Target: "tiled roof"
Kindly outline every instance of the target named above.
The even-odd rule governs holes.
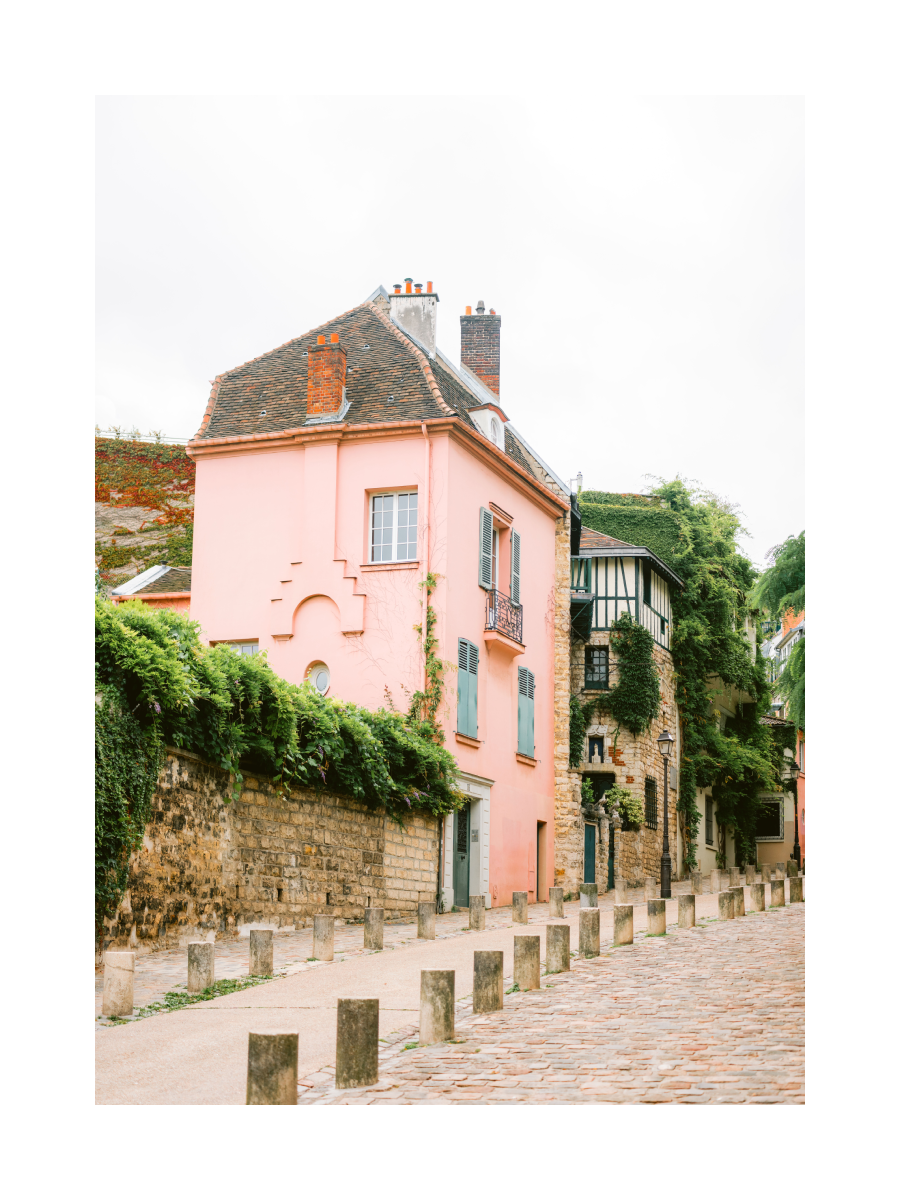
[[[191,588],[191,568],[181,567],[168,567],[166,572],[132,594],[138,596],[155,593],[190,592]]]
[[[286,344],[217,377],[205,419],[195,441],[301,428],[307,418],[307,350],[320,334],[337,333],[347,354],[346,399],[350,405],[342,423],[353,425],[457,416],[469,427],[477,428],[467,409],[483,402],[437,358],[426,357],[375,303],[366,302]],[[505,449],[508,455],[531,476],[537,477],[514,437],[507,433]]]
[[[763,715],[759,717],[760,724],[768,726],[785,727],[794,723],[786,720],[767,715]]]
[[[621,547],[635,549],[633,544],[627,543],[583,526],[581,532],[580,548],[582,552],[589,550]]]

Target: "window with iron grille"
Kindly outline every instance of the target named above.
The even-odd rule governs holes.
[[[585,646],[585,690],[609,690],[609,647]]]
[[[705,802],[705,841],[707,846],[714,847],[713,804],[713,799],[707,798]]]
[[[657,786],[655,778],[650,777],[646,777],[644,786],[645,798],[645,826],[650,829],[657,830]]]

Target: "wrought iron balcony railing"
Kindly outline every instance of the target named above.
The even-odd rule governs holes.
[[[495,589],[487,592],[486,609],[486,631],[496,631],[518,642],[523,645],[523,606],[512,601],[510,597]]]

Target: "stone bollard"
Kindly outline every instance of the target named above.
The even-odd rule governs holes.
[[[580,908],[592,908],[597,907],[598,901],[598,885],[595,883],[581,883],[579,886]]]
[[[546,968],[548,973],[557,973],[570,970],[570,928],[568,924],[546,926]]]
[[[551,887],[549,890],[549,918],[564,918],[564,889],[561,887]]]
[[[540,989],[540,936],[518,935],[514,937],[514,983],[518,985],[520,991]]]
[[[713,895],[721,891],[721,870],[717,868],[713,868],[710,872],[710,890]]]
[[[771,907],[779,907],[784,906],[785,902],[784,880],[773,880],[770,886],[771,892]]]
[[[249,941],[249,975],[254,976],[272,976],[274,972],[273,930],[251,930]]]
[[[691,893],[695,896],[703,894],[703,883],[702,874],[700,870],[691,872]]]
[[[434,968],[421,970],[419,1046],[423,1046],[450,1040],[455,1036],[455,971]]]
[[[652,876],[646,876],[644,883],[644,900],[648,902],[653,899],[656,898],[657,886]]]
[[[596,957],[599,953],[600,931],[600,915],[599,908],[589,908],[580,910],[579,917],[579,953],[586,958]]]
[[[246,1105],[297,1105],[298,1065],[298,1032],[256,1032],[250,1031],[248,1042]]]
[[[733,897],[732,893],[725,891],[718,892],[718,920],[725,920],[733,919],[734,915],[733,901]]]
[[[514,891],[512,894],[512,919],[513,923],[517,923],[528,924],[528,916],[527,892],[523,891]]]
[[[379,999],[337,999],[337,1030],[335,1086],[338,1090],[371,1086],[378,1082],[379,1014]]]
[[[776,878],[777,878],[783,881],[785,877],[785,863],[776,863]]]
[[[795,876],[789,878],[789,901],[791,904],[803,901],[803,882],[801,878]]]
[[[498,950],[474,951],[474,976],[473,1013],[486,1013],[501,1010],[503,1006],[503,952]]]
[[[135,953],[131,951],[107,951],[104,956],[104,973],[102,1007],[102,1015],[109,1017],[131,1016],[133,1012],[133,989]]]
[[[212,986],[215,980],[215,945],[210,942],[189,942],[188,947],[188,973],[187,990],[189,994],[197,994]]]
[[[614,945],[625,945],[633,943],[633,905],[616,903],[613,908],[614,922],[614,928],[613,941]]]
[[[755,866],[748,864],[746,868],[745,877],[747,886],[754,884],[756,881],[757,872]]]
[[[666,935],[666,900],[660,899],[649,899],[647,903],[648,913],[648,935],[653,936]]]
[[[618,877],[615,879],[614,896],[614,904],[625,904],[627,900],[627,885],[624,879]]]
[[[789,860],[786,865],[786,874],[788,878],[793,878],[798,877],[798,863],[794,860]]]
[[[764,911],[765,907],[765,885],[762,883],[753,883],[749,885],[749,896],[746,902],[745,908],[747,912],[755,912]]]
[[[418,919],[417,938],[429,940],[435,940],[436,907],[435,902],[418,902]]]
[[[771,864],[763,864],[761,867],[761,881],[763,884],[770,883],[772,879],[772,869]]]
[[[680,895],[678,898],[678,924],[680,928],[693,928],[695,925],[695,894],[689,895]]]
[[[364,910],[364,949],[383,950],[384,922],[384,909],[371,907]]]
[[[745,915],[745,905],[744,890],[743,886],[732,886],[729,890],[733,897],[733,913],[734,917],[741,917]]]
[[[485,899],[483,894],[469,897],[469,930],[482,931],[485,929]]]
[[[334,961],[334,917],[326,914],[316,914],[313,918],[313,958],[323,961]]]

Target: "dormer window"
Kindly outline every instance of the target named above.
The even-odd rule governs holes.
[[[493,416],[490,423],[491,439],[498,447],[503,448],[504,440],[502,427],[498,418]]]

